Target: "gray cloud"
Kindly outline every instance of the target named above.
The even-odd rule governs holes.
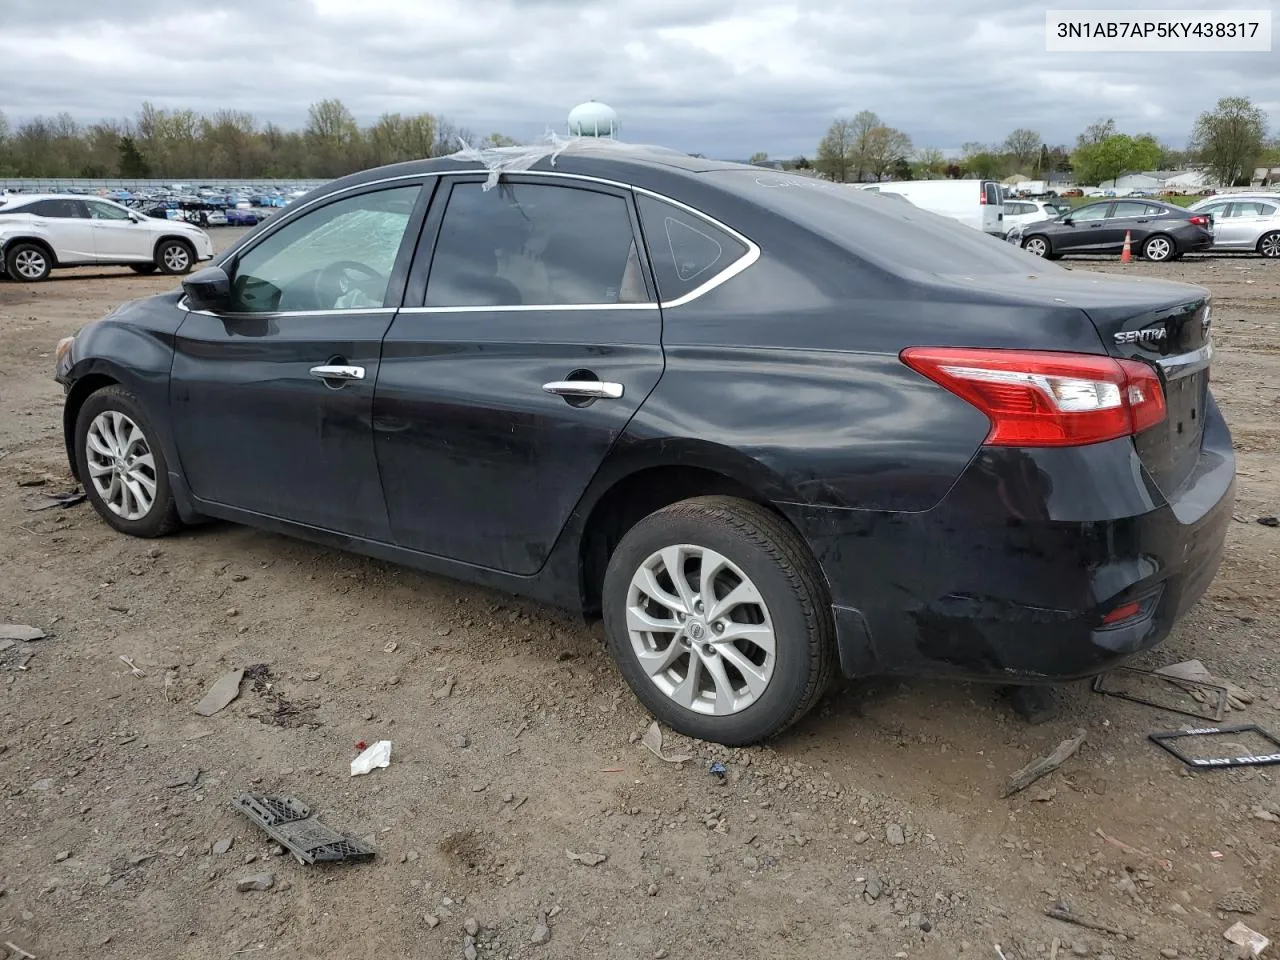
[[[833,118],[868,108],[911,135],[917,146],[954,147],[967,140],[997,141],[1017,125],[1037,128],[1050,143],[1067,143],[1094,118],[1113,116],[1124,131],[1151,132],[1174,145],[1183,144],[1196,115],[1222,96],[1248,92],[1280,126],[1280,58],[1272,54],[1046,54],[1042,6],[1011,9],[999,0],[898,0],[894,3],[818,0],[439,0],[426,4],[410,0],[224,0],[216,9],[190,0],[62,0],[51,17],[48,0],[8,0],[0,40],[0,106],[12,120],[65,111],[82,120],[131,117],[143,101],[204,111],[230,106],[283,125],[302,125],[309,102],[339,96],[364,123],[385,111],[432,111],[482,133],[500,131],[522,138],[563,127],[568,107],[588,97],[610,102],[620,113],[625,139],[738,158],[761,148],[778,157],[812,152]],[[1178,0],[1154,0],[1149,6],[1195,6]]]

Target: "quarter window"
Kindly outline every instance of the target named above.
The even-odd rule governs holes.
[[[429,273],[425,305],[437,307],[599,305],[645,302],[649,300],[627,201],[623,196],[555,184],[503,183],[487,191],[479,181],[453,184]]]
[[[361,310],[384,306],[389,281],[421,188],[417,185],[378,191],[338,200],[305,214],[265,238],[240,257],[234,269],[232,311],[251,313],[324,310]]]
[[[742,242],[708,221],[665,202],[642,194],[637,201],[661,300],[668,301],[678,299],[707,282],[747,254],[748,249]]]

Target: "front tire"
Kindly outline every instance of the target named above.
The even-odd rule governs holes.
[[[1173,259],[1177,253],[1177,248],[1171,237],[1165,235],[1157,234],[1145,240],[1142,247],[1143,257],[1147,260],[1153,262],[1164,262]]]
[[[195,262],[195,253],[190,244],[180,240],[165,240],[158,245],[156,251],[156,263],[162,272],[169,275],[179,275],[189,273]]]
[[[1272,259],[1280,258],[1280,231],[1273,231],[1262,236],[1259,241],[1257,247],[1258,252],[1265,258]]]
[[[1033,235],[1024,239],[1022,243],[1022,248],[1033,255],[1049,260],[1059,259],[1060,255],[1053,252],[1049,239],[1042,235]]]
[[[136,537],[151,538],[163,536],[178,528],[181,524],[168,479],[167,465],[146,412],[136,397],[122,385],[111,385],[91,394],[78,412],[75,430],[75,446],[78,472],[89,500],[103,519],[116,530]]]
[[[19,241],[10,248],[5,258],[6,273],[13,279],[23,282],[39,282],[47,279],[52,267],[52,258],[47,250],[38,244]]]
[[[820,569],[797,532],[773,512],[748,501],[727,497],[702,497],[675,503],[641,520],[623,538],[609,560],[604,582],[603,605],[608,647],[625,679],[652,715],[682,734],[731,746],[752,744],[777,734],[804,716],[827,690],[834,668],[834,624]]]

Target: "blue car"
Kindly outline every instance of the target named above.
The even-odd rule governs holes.
[[[264,218],[255,211],[231,208],[225,211],[226,221],[227,225],[232,226],[255,226]]]

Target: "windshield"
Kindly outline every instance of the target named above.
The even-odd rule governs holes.
[[[911,203],[887,203],[849,185],[792,175],[734,170],[704,174],[722,188],[750,202],[800,224],[866,260],[897,272],[905,268],[921,270],[937,275],[1025,273],[1028,267],[1026,255],[1011,245],[953,219],[928,212]],[[1038,272],[1060,269],[1048,264],[1035,264]]]

